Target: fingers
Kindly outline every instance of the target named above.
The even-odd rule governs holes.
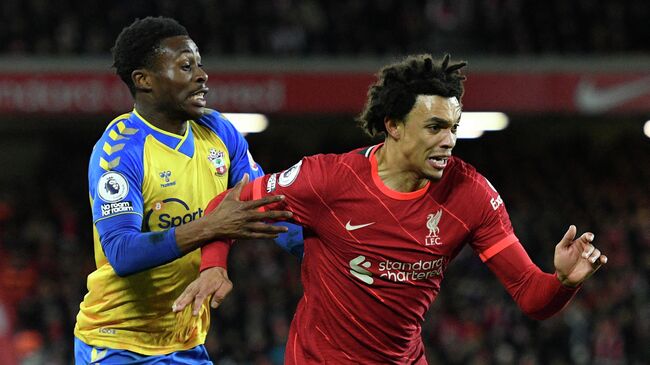
[[[231,199],[239,201],[243,187],[249,182],[249,177],[248,173],[245,173],[241,180],[238,182],[236,184],[224,199]]]
[[[592,243],[595,237],[593,233],[589,232],[585,232],[587,233],[582,234],[578,240],[583,246],[582,257],[588,260],[592,264],[596,263],[601,255],[601,253]]]
[[[592,244],[594,237],[593,233],[587,232],[580,237],[580,240],[587,241],[585,248],[581,256],[594,266],[594,271],[598,269],[601,266],[607,263],[608,259],[606,255],[602,255],[601,251]]]
[[[272,210],[274,211],[258,212],[250,212],[250,221],[276,220],[280,220],[289,219],[293,216],[293,213],[289,211],[280,211]]]
[[[583,251],[582,256],[584,258],[589,259],[590,255],[597,249],[592,244],[588,244],[585,250]]]
[[[279,236],[277,235],[287,232],[288,228],[284,226],[278,225],[274,225],[262,222],[252,222],[244,226],[242,231],[238,235],[237,233],[237,238],[250,239],[275,239]]]
[[[217,308],[223,301],[228,294],[229,294],[233,287],[232,282],[228,280],[227,280],[222,283],[222,284],[217,290],[214,294],[212,298],[211,305],[212,308]]]
[[[280,202],[284,199],[284,195],[274,195],[272,196],[267,196],[256,200],[252,200],[245,203],[246,210],[247,209],[253,209],[257,208],[274,203]]]
[[[202,271],[198,278],[190,284],[174,303],[172,307],[173,312],[179,312],[192,303],[192,316],[199,316],[202,305],[209,296],[213,296],[211,303],[213,308],[217,308],[228,294],[229,294],[233,287],[232,283],[228,278],[226,270],[220,267],[214,267]]]
[[[197,293],[199,289],[193,283],[187,287],[181,295],[177,298],[172,307],[173,312],[179,312],[183,310],[186,306],[190,304]]]
[[[577,232],[577,229],[575,225],[570,225],[567,231],[560,242],[560,245],[565,246],[570,246],[572,243],[574,239]]]
[[[608,259],[605,255],[601,255],[599,251],[600,250],[595,250],[598,251],[598,257],[592,260],[591,255],[589,261],[592,265],[593,270],[592,273],[597,271],[599,268],[607,263]],[[594,256],[593,253],[592,256]]]
[[[604,255],[601,255],[599,259],[599,263],[600,265],[598,266],[606,264],[608,261],[608,257]]]
[[[598,260],[601,255],[601,254],[600,250],[591,245],[593,248],[587,256],[586,254],[586,259],[591,263],[593,264]],[[583,252],[583,256],[585,256],[585,255]]]
[[[273,234],[279,234],[287,232],[288,228],[284,226],[276,225],[260,222],[249,223],[248,227],[251,233],[259,233],[266,234],[264,233]]]
[[[585,244],[589,244],[594,241],[594,239],[595,237],[593,233],[589,232],[585,232],[576,240],[578,240]]]

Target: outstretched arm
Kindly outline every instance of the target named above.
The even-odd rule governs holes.
[[[274,210],[264,211],[259,211],[260,207],[276,203],[282,200],[284,196],[267,196],[256,200],[242,199],[241,196],[243,187],[249,182],[248,174],[245,174],[242,180],[231,189],[219,195],[218,203],[210,203],[205,216],[200,219],[180,226],[176,228],[176,240],[180,251],[184,253],[190,252],[206,243],[219,239],[254,239],[277,238],[278,234],[287,232],[287,228],[283,226],[277,226],[264,222],[267,220],[286,219],[292,216],[289,211],[278,211]]]
[[[198,315],[202,302],[212,295],[211,307],[216,309],[231,290],[233,286],[227,275],[227,258],[233,238],[226,236],[222,236],[202,247],[202,258],[199,277],[192,282],[175,301],[172,307],[173,312],[180,312],[187,306],[192,304],[192,311],[194,315]],[[249,204],[248,209],[256,210],[249,219],[253,228],[263,224],[278,229],[288,229],[283,226],[274,227],[269,224],[260,222],[260,220],[279,220],[291,218],[292,213],[287,211],[257,211],[257,209],[268,204],[268,209],[273,209],[278,206],[273,204],[281,201],[284,197],[280,195],[276,196],[268,196],[257,200],[247,201],[252,198],[252,184],[234,188],[233,192],[241,199],[243,204]],[[224,204],[228,204],[227,200],[230,193],[222,193],[211,201],[206,208],[207,212],[215,211]],[[265,238],[256,233],[254,238]],[[274,200],[267,202],[270,197]]]
[[[575,226],[571,226],[560,242],[556,246],[554,259],[556,270],[555,274],[544,273],[533,263],[524,249],[518,242],[509,246],[487,261],[488,266],[502,283],[524,313],[534,319],[541,320],[551,317],[565,307],[578,290],[579,285],[608,260],[591,244],[593,237],[593,233],[585,233],[575,240],[576,230]]]
[[[170,262],[217,238],[275,238],[279,234],[287,231],[287,227],[275,226],[263,222],[268,219],[286,218],[291,216],[291,212],[281,211],[258,211],[259,207],[275,203],[282,200],[282,196],[270,196],[251,201],[240,201],[239,195],[243,186],[249,180],[246,175],[223,199],[223,204],[199,219],[166,231],[154,232],[141,232],[141,217],[134,214],[126,214],[98,221],[96,225],[103,249],[107,259],[119,276],[126,276]]]

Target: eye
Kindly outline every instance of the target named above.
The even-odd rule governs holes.
[[[181,69],[185,71],[187,71],[191,70],[191,65],[189,63],[185,63],[181,65]]]
[[[453,125],[451,129],[454,134],[456,134],[459,126],[459,123],[457,123]]]
[[[436,133],[440,131],[441,127],[439,125],[435,124],[436,125],[429,125],[428,128],[430,131],[435,132],[436,132]]]

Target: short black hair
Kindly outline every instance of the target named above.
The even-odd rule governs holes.
[[[447,53],[442,60],[433,59],[430,54],[410,55],[399,62],[385,66],[377,74],[378,80],[370,87],[368,91],[366,104],[363,111],[356,119],[362,129],[372,137],[386,133],[384,122],[386,117],[396,120],[403,121],[414,105],[418,95],[436,95],[444,97],[455,97],[460,101],[464,92],[463,83],[465,77],[460,73],[460,69],[465,66],[466,62],[450,63],[450,57]]]
[[[147,17],[143,19],[137,19],[131,24],[123,29],[118,36],[112,49],[113,59],[113,65],[117,74],[128,87],[132,95],[135,95],[135,86],[130,76],[134,70],[141,68],[152,68],[154,57],[162,41],[167,38],[177,36],[189,36],[186,28],[173,19],[165,17]]]

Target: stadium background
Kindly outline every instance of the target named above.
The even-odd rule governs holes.
[[[361,110],[366,88],[378,66],[412,52],[444,52],[468,60],[465,111],[503,111],[511,118],[509,128],[471,140],[460,140],[455,151],[489,177],[504,198],[517,233],[536,263],[547,271],[552,270],[552,248],[570,223],[595,232],[599,247],[610,257],[609,265],[586,284],[566,310],[544,323],[526,319],[489,271],[466,249],[449,268],[439,297],[422,328],[430,364],[648,364],[650,357],[650,310],[648,284],[650,264],[650,139],[643,135],[643,125],[650,117],[650,5],[646,0],[544,1],[507,0],[319,1],[314,0],[194,1],[86,1],[4,0],[0,6],[0,316],[0,364],[71,364],[72,327],[93,263],[86,171],[90,149],[110,119],[131,108],[127,91],[111,73],[109,50],[118,31],[138,16],[172,15],[184,24],[201,49],[210,78],[210,106],[222,111],[266,113],[271,123],[265,132],[247,135],[254,157],[269,172],[290,166],[305,154],[340,152],[371,143],[354,124],[353,117]],[[216,364],[280,364],[291,317],[301,293],[298,261],[265,242],[245,242],[232,251],[230,271],[236,288],[216,313],[207,345]]]

